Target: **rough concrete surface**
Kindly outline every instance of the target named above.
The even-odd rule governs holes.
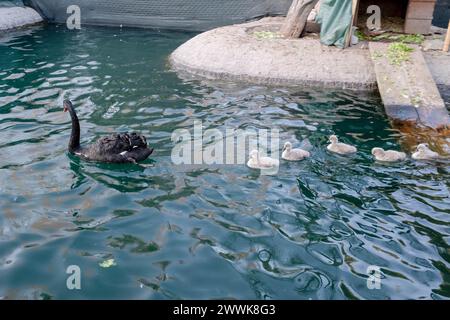
[[[0,9],[0,30],[5,30],[19,27],[32,24],[44,21],[42,18],[34,9],[26,7],[5,7]]]
[[[276,31],[280,28],[283,18],[266,18],[261,20],[244,24],[228,26],[211,30],[195,37],[185,43],[172,53],[169,61],[176,70],[186,71],[195,75],[213,79],[225,79],[272,85],[316,86],[355,89],[376,89],[376,79],[368,50],[359,45],[344,50],[334,47],[330,47],[320,44],[319,38],[285,39],[276,36]],[[267,32],[275,36],[264,39],[256,36],[257,32]]]

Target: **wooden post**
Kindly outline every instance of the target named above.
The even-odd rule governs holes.
[[[448,26],[445,40],[443,50],[444,52],[448,52],[450,44],[450,19],[449,22]]]
[[[299,38],[301,35],[306,25],[308,16],[312,10],[319,0],[294,0],[289,10],[285,21],[280,30],[280,32],[284,37],[289,38]]]
[[[350,30],[345,41],[344,47],[346,48],[350,46],[353,33],[353,27],[356,21],[358,13],[359,1],[360,0],[352,0],[352,16],[350,26]]]

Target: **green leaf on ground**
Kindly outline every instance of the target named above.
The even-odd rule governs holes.
[[[253,34],[256,38],[261,40],[264,39],[272,39],[279,38],[280,36],[278,33],[269,31],[256,31],[258,32],[254,32]]]
[[[409,61],[410,57],[410,53],[415,50],[413,48],[401,42],[397,42],[390,44],[387,51],[387,57],[389,61],[392,65],[400,65],[404,62]]]

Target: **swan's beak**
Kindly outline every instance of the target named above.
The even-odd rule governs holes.
[[[64,112],[68,112],[72,106],[70,101],[69,100],[65,100],[63,103],[63,110]]]

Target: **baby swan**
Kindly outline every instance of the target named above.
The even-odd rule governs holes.
[[[415,151],[412,155],[412,158],[416,160],[429,160],[436,159],[440,157],[439,154],[433,151],[428,148],[428,144],[422,143],[417,146],[416,153]]]
[[[406,155],[405,153],[392,150],[386,150],[377,147],[372,149],[372,154],[375,158],[378,161],[387,162],[391,162],[402,161],[406,159]]]
[[[252,150],[250,154],[250,158],[247,163],[247,166],[254,169],[269,169],[280,166],[279,165],[279,160],[268,157],[262,156],[259,155],[259,151],[255,150]]]
[[[290,142],[286,142],[283,149],[282,158],[289,161],[298,161],[310,157],[310,153],[309,152],[299,148],[292,149],[292,145]]]
[[[336,135],[331,135],[328,140],[332,143],[327,146],[328,150],[332,152],[337,153],[342,155],[349,154],[357,152],[357,148],[353,146],[343,143],[338,142],[338,139]]]

